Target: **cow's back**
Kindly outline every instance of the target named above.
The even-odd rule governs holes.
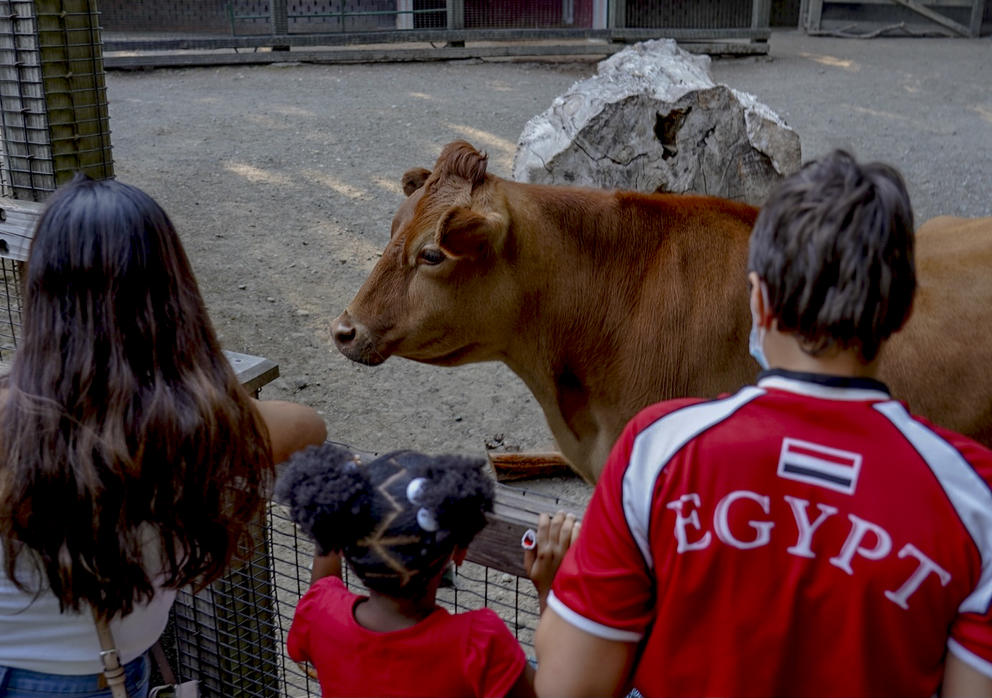
[[[907,402],[912,410],[940,424],[992,445],[992,272],[992,218],[966,219],[940,216],[927,222],[918,229],[916,241],[916,260],[919,285],[912,314],[905,328],[894,336],[883,352],[881,376],[890,386],[895,396]]]

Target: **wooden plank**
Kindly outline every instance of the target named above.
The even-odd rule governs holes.
[[[259,390],[266,384],[276,379],[279,375],[278,364],[264,357],[250,355],[224,350],[225,354],[232,366],[238,379],[248,392],[257,396]]]
[[[922,4],[929,7],[973,7],[973,0],[926,0]],[[875,5],[892,5],[897,0],[852,0],[849,2],[829,2],[826,4],[852,4]]]
[[[970,36],[970,29],[945,16],[926,7],[915,0],[891,0],[896,3],[941,25],[962,36],[966,37]]]
[[[225,354],[232,365],[239,380],[248,391],[254,393],[263,385],[278,377],[278,365],[271,361],[262,357],[240,354],[235,352],[225,351]],[[0,375],[5,375],[9,372],[11,364],[7,361],[0,360]]]
[[[522,561],[521,537],[528,528],[536,529],[539,515],[543,513],[552,514],[560,509],[581,519],[584,514],[584,507],[576,503],[503,485],[497,483],[494,510],[488,517],[489,523],[470,545],[467,557],[470,561],[517,576],[527,577]]]
[[[581,28],[513,29],[468,29],[456,30],[430,29],[403,31],[343,32],[331,34],[292,34],[279,38],[279,43],[299,47],[349,46],[400,43],[442,43],[452,41],[503,41],[507,42],[561,40],[642,40],[656,38],[672,38],[678,40],[706,40],[767,39],[770,35],[770,29],[736,28],[627,28],[620,27],[603,29]],[[239,48],[262,48],[271,46],[274,42],[271,35],[257,35],[206,39],[186,38],[182,39],[120,40],[108,40],[104,42],[104,52],[215,50]]]
[[[271,52],[224,54],[164,54],[133,56],[106,56],[105,63],[106,69],[142,69],[146,68],[236,65],[256,65],[289,62],[322,64],[460,60],[474,58],[516,58],[555,56],[605,56],[623,49],[624,45],[591,44],[582,46],[522,46],[514,45],[500,46],[393,49],[372,48],[290,52]],[[726,42],[680,42],[680,46],[690,53],[717,55],[763,55],[768,53],[767,44],[753,44]]]
[[[0,198],[0,257],[11,259],[23,262],[27,260],[31,242],[37,221],[44,207],[41,203],[4,198]]]
[[[487,455],[494,474],[499,482],[503,482],[538,477],[571,475],[575,472],[561,454],[556,452],[542,453],[525,452],[519,453],[506,453],[489,451]]]

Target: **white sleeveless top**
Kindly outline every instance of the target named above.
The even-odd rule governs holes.
[[[21,591],[0,571],[0,666],[64,675],[96,674],[101,672],[100,647],[92,615],[87,606],[80,612],[60,612],[58,599],[46,588],[36,595]],[[163,632],[176,592],[160,588],[149,603],[136,606],[127,617],[111,619],[110,626],[123,664],[135,659],[150,648]],[[153,542],[147,548],[146,560],[156,560],[157,543]],[[31,582],[31,566],[25,555],[23,579]],[[29,584],[29,589],[37,589],[37,584]],[[157,538],[152,534],[148,540],[153,541]],[[0,550],[0,566],[4,560]]]

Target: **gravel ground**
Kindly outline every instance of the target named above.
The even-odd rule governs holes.
[[[121,180],[143,187],[163,205],[178,226],[225,348],[268,357],[280,364],[281,378],[263,390],[263,397],[294,399],[314,406],[325,416],[331,438],[371,452],[405,447],[484,454],[487,442],[528,450],[546,450],[554,446],[541,413],[521,381],[502,365],[484,364],[446,370],[395,358],[374,369],[353,364],[335,351],[328,326],[360,286],[387,240],[392,214],[402,198],[398,179],[408,167],[431,165],[445,142],[461,137],[490,152],[490,172],[509,177],[516,141],[525,123],[574,82],[595,72],[593,62],[459,62],[452,63],[235,67],[110,73],[107,78],[116,171]],[[941,214],[992,216],[992,40],[936,39],[843,40],[774,33],[768,57],[716,60],[711,67],[716,80],[752,93],[779,113],[800,134],[805,160],[840,145],[867,159],[882,159],[898,167],[907,178],[919,221]],[[576,500],[585,499],[589,489],[576,479],[560,478],[532,486]]]

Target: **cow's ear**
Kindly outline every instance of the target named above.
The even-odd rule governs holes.
[[[478,213],[467,207],[456,206],[447,210],[440,219],[437,228],[436,241],[439,247],[452,257],[478,258],[499,250],[502,246],[502,242],[505,231],[505,223],[497,216],[486,216]]]
[[[421,187],[430,175],[431,171],[424,168],[413,168],[404,173],[401,180],[404,193],[408,197]]]

